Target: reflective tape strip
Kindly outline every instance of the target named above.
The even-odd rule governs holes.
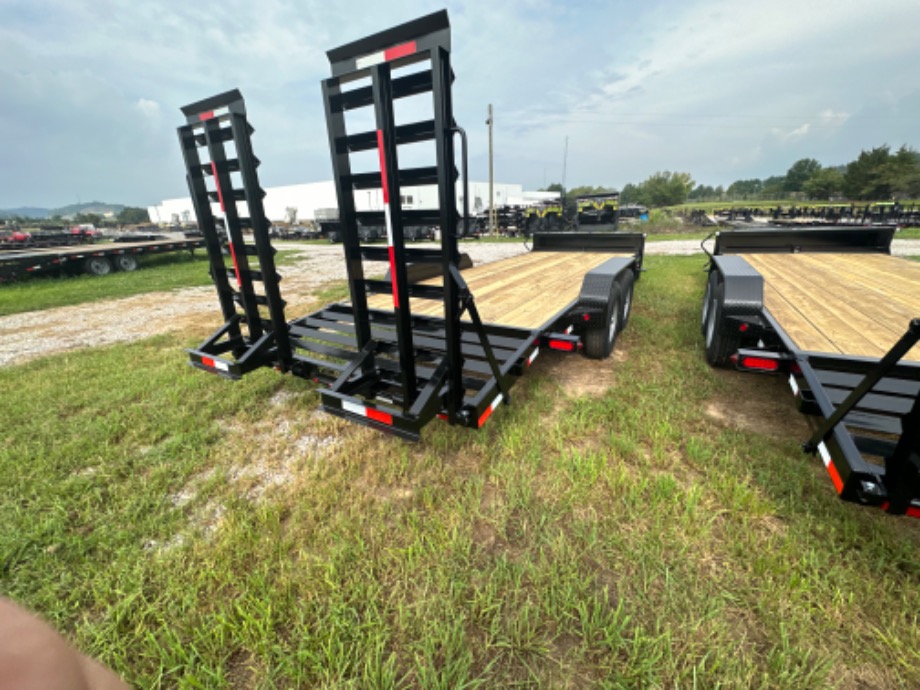
[[[342,401],[342,409],[353,414],[361,416],[391,426],[393,422],[392,415],[373,408],[369,408],[362,405],[356,404],[349,401]]]
[[[564,334],[568,335],[572,333],[574,327],[575,326],[571,325],[564,331]]]
[[[219,370],[225,372],[229,370],[229,365],[222,361],[207,357],[202,357],[202,362],[205,366]]]
[[[502,401],[503,400],[503,396],[500,392],[497,397],[493,400],[489,407],[483,412],[478,421],[478,428],[481,428],[483,425]]]
[[[800,390],[795,379],[794,375],[790,374],[789,379],[789,384],[795,396],[799,396]]]
[[[539,353],[539,348],[535,348],[533,352],[528,359],[527,362],[528,365],[532,364],[535,359],[536,359]]]
[[[417,50],[417,45],[415,40],[407,43],[398,45],[383,51],[376,52],[356,59],[356,69],[362,69],[367,68],[375,65],[394,60],[414,54]]]
[[[388,181],[386,167],[386,159],[384,147],[383,131],[378,129],[377,134],[378,151],[380,164],[382,189],[384,205],[385,223],[387,235],[388,252],[390,268],[390,275],[394,309],[399,309],[398,287],[395,256],[393,244],[393,232],[392,221],[389,198]]]
[[[218,117],[229,113],[229,107],[223,107],[218,109],[209,111],[202,113],[198,116],[200,121],[204,121]]]
[[[838,494],[842,492],[843,488],[843,482],[836,467],[833,462],[829,452],[824,442],[818,444],[818,451],[830,476]]]
[[[222,212],[225,212],[225,206],[216,168],[216,165],[212,160],[211,165],[212,172],[215,182],[216,189],[220,206]]]

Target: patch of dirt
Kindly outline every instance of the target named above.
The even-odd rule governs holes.
[[[718,425],[736,429],[784,439],[793,438],[805,440],[811,433],[804,416],[797,411],[792,393],[783,377],[750,375],[742,376],[735,372],[714,369],[713,374],[726,380],[725,392],[707,403],[704,410],[707,417]]]
[[[628,359],[628,354],[623,347],[616,347],[608,359],[594,360],[578,355],[562,355],[547,357],[547,367],[549,375],[559,384],[562,390],[568,398],[596,397],[604,394],[612,384],[617,374],[617,369]]]

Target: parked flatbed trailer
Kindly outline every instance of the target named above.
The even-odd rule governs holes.
[[[501,403],[508,403],[510,387],[536,357],[541,346],[601,358],[608,356],[630,313],[634,284],[642,267],[643,234],[575,233],[534,235],[531,255],[473,268],[457,249],[469,208],[456,208],[458,173],[454,140],[461,135],[462,184],[468,185],[465,134],[453,120],[451,99],[450,30],[445,10],[327,52],[333,76],[322,83],[350,299],[290,321],[286,320],[256,170],[244,100],[236,90],[183,107],[187,123],[179,129],[191,196],[206,241],[225,324],[189,355],[191,365],[234,380],[264,365],[327,384],[321,391],[322,408],[331,414],[411,440],[419,440],[422,428],[437,416],[457,425],[480,429]],[[433,186],[439,201],[438,208],[402,209],[400,191],[403,186]],[[431,119],[399,123],[394,113],[394,101],[415,95],[432,108]],[[427,142],[433,159],[426,167],[400,167],[399,146]],[[440,247],[408,248],[409,227],[441,227]],[[219,203],[234,265],[226,267],[217,240],[214,204]],[[381,189],[385,211],[357,211],[355,197],[370,189]],[[345,111],[362,110],[374,119],[375,129],[352,131],[346,126]],[[387,246],[369,244],[360,227],[385,227]],[[380,167],[358,170],[352,153],[370,152]],[[383,279],[369,277],[366,262],[386,262],[391,270]],[[254,244],[244,242],[242,228],[252,228]]]
[[[920,264],[889,256],[894,227],[743,231],[718,234],[711,259],[701,326],[706,342],[706,358],[714,367],[731,362],[742,371],[787,374],[800,411],[808,416],[814,435],[803,444],[805,451],[820,456],[838,494],[843,499],[882,508],[886,512],[920,517],[920,306]]]
[[[204,239],[191,239],[145,242],[116,242],[76,246],[3,252],[0,256],[0,283],[28,274],[44,274],[63,269],[78,273],[83,272],[95,275],[106,275],[115,270],[132,271],[138,267],[138,257],[151,254],[162,254],[181,251],[191,251],[204,245]]]

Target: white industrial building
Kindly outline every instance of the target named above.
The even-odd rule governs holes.
[[[315,220],[317,209],[337,209],[337,199],[333,180],[268,188],[263,203],[269,221],[285,221],[290,207],[296,209],[298,221]],[[163,200],[160,204],[147,208],[152,222],[162,224],[196,222],[196,217],[190,197]],[[494,206],[531,204],[540,200],[559,198],[556,192],[525,192],[521,184],[494,183]],[[401,190],[403,209],[437,208],[437,186],[406,187]],[[487,211],[489,204],[489,183],[471,181],[469,185],[470,191],[469,209],[472,214]],[[382,192],[378,190],[360,190],[354,192],[357,211],[383,210]],[[462,184],[457,184],[457,208],[462,210],[463,199]],[[240,212],[245,213],[241,201]]]

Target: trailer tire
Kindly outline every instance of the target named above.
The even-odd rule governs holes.
[[[85,259],[83,265],[84,271],[88,274],[99,276],[109,275],[112,271],[112,264],[105,256],[96,256]]]
[[[621,280],[621,311],[619,329],[621,331],[625,330],[630,317],[633,298],[635,276],[632,270],[627,270]]]
[[[714,285],[707,313],[707,320],[705,336],[705,352],[707,361],[711,366],[718,367],[723,366],[728,362],[730,357],[736,353],[740,344],[740,338],[736,335],[727,335],[720,332],[723,323],[724,297],[724,283],[717,278]]]
[[[116,269],[120,271],[129,272],[136,270],[138,266],[137,258],[134,255],[123,254],[115,257],[114,261]]]
[[[614,281],[604,312],[603,322],[598,326],[588,329],[585,334],[585,355],[592,359],[605,359],[611,354],[619,331],[622,311],[622,288],[619,282]]]
[[[708,316],[711,301],[713,296],[714,286],[718,279],[718,273],[715,271],[711,271],[709,275],[703,301],[700,330],[702,335],[706,337]]]

